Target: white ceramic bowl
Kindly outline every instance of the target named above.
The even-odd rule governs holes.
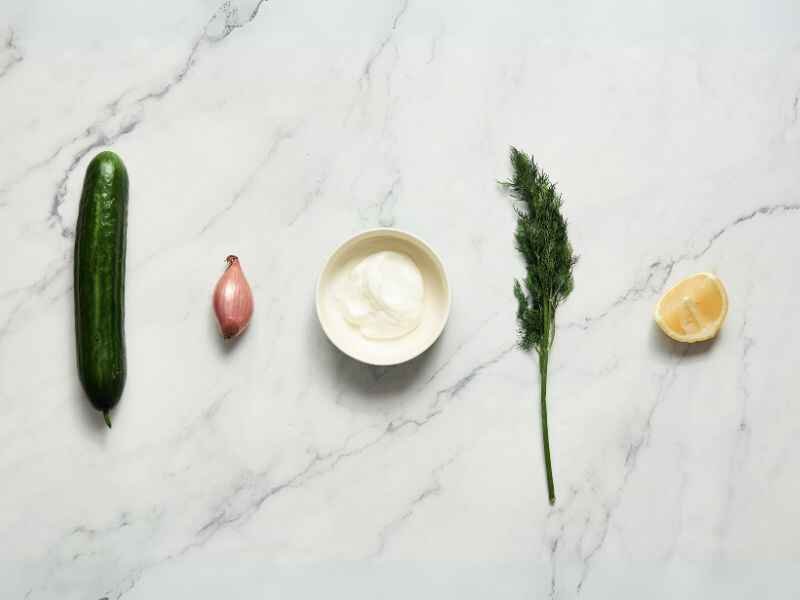
[[[379,228],[365,231],[354,236],[339,246],[329,258],[318,280],[316,291],[316,310],[319,321],[326,335],[337,348],[349,356],[364,363],[375,365],[396,365],[415,358],[429,348],[441,334],[448,319],[451,303],[451,292],[442,262],[432,248],[422,240],[407,232],[390,228]],[[413,259],[422,274],[425,292],[421,322],[417,328],[400,338],[385,340],[374,340],[363,337],[359,331],[345,320],[340,310],[335,292],[341,281],[359,261],[371,253],[388,250],[404,253]]]

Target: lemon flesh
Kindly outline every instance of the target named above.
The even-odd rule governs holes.
[[[655,320],[666,335],[678,341],[690,343],[711,339],[718,333],[726,317],[728,306],[727,294],[721,280],[711,273],[698,273],[682,280],[664,294],[659,301],[655,310]]]

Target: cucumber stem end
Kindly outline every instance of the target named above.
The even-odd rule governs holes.
[[[107,411],[103,411],[103,417],[106,424],[110,430],[112,426],[110,416],[108,412]]]

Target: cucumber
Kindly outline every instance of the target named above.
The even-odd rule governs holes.
[[[128,185],[127,171],[120,157],[108,150],[96,155],[87,167],[82,191],[75,235],[74,276],[74,295],[78,373],[83,388],[93,407],[102,413],[107,426],[112,427],[109,412],[120,401],[126,378],[126,358],[124,334],[124,302]]]

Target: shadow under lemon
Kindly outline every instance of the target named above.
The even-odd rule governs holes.
[[[656,353],[666,357],[687,357],[702,356],[709,352],[717,344],[717,340],[724,334],[722,329],[712,338],[708,340],[693,343],[681,342],[674,340],[664,333],[654,319],[651,324],[650,347],[656,351]]]

